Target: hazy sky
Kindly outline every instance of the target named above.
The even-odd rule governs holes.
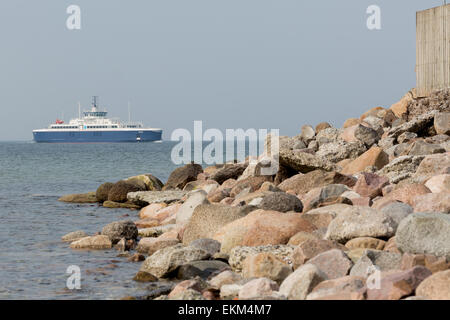
[[[284,135],[296,135],[303,124],[316,124],[324,120],[340,127],[346,118],[358,116],[371,107],[392,105],[415,85],[415,11],[441,5],[441,0],[351,0],[341,1],[331,0],[313,1],[291,0],[51,0],[0,0],[0,140],[32,140],[31,130],[45,127],[63,114],[66,121],[78,114],[77,101],[87,108],[93,95],[99,95],[101,104],[107,108],[111,116],[128,119],[127,102],[132,103],[132,118],[150,126],[163,128],[166,140],[175,128],[193,129],[193,120],[203,120],[204,128],[279,128]],[[381,7],[382,31],[369,31],[366,26],[366,8],[373,3]],[[66,28],[66,8],[72,4],[81,6],[82,30],[71,31]]]

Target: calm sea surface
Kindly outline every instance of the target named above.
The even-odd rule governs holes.
[[[82,230],[90,234],[101,230],[103,226],[113,221],[127,219],[137,220],[139,212],[122,209],[107,209],[94,205],[80,205],[57,202],[58,197],[65,194],[93,191],[102,183],[107,181],[114,182],[137,174],[151,173],[165,182],[172,170],[176,167],[169,158],[173,143],[169,142],[158,143],[128,144],[40,144],[21,142],[0,142],[0,238],[1,242],[0,259],[0,299],[117,299],[125,296],[146,294],[146,285],[135,283],[132,279],[141,264],[127,262],[125,258],[119,258],[117,250],[97,251],[75,251],[60,241],[61,236],[71,231]],[[70,265],[78,265],[81,269],[81,290],[66,290],[66,282],[69,275],[65,272]]]

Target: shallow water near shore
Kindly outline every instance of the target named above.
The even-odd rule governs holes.
[[[61,236],[71,231],[82,230],[90,234],[100,231],[102,227],[113,221],[127,219],[138,220],[138,212],[125,209],[107,209],[94,204],[69,204],[56,201],[61,195],[94,191],[102,183],[107,181],[114,182],[137,174],[151,173],[165,182],[175,166],[170,159],[173,142],[132,144],[37,144],[29,142],[0,142],[0,237],[2,245],[0,252],[0,299],[116,299],[126,296],[140,296],[146,294],[148,285],[134,282],[132,279],[142,263],[129,263],[125,257],[118,257],[118,251],[114,249],[97,251],[79,251],[70,249],[67,243],[60,242]],[[65,272],[70,265],[78,265],[81,269],[81,290],[70,290],[66,288],[66,281],[70,275]]]

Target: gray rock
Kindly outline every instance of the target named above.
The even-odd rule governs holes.
[[[445,153],[441,154],[437,154],[431,155],[426,156],[417,168],[413,177],[417,181],[423,183],[430,178],[436,175],[441,174],[447,173],[450,167],[450,153]]]
[[[296,142],[293,146],[293,150],[298,150],[305,149],[307,147],[305,143],[302,141],[300,140]]]
[[[305,125],[301,127],[301,132],[300,136],[304,142],[305,141],[307,143],[315,137],[315,131],[313,127],[309,125]]]
[[[138,235],[138,229],[133,221],[117,221],[111,223],[107,225],[102,229],[101,234],[109,237],[113,244],[116,243],[123,238],[128,239],[126,240],[132,239],[136,239]]]
[[[450,215],[437,213],[415,213],[410,215],[401,222],[396,233],[396,242],[399,250],[406,253],[421,254],[431,254],[437,256],[443,256],[450,260]]]
[[[399,225],[401,221],[414,211],[412,207],[407,204],[400,202],[393,202],[383,207],[380,211],[386,214],[392,218],[395,222],[398,226]]]
[[[248,282],[240,289],[239,294],[239,300],[256,300],[254,299],[261,300],[259,299],[267,300],[265,299],[271,300],[273,296],[276,300],[279,297],[277,292],[279,288],[278,284],[272,280],[265,278],[258,278],[252,280]]]
[[[397,139],[398,143],[402,144],[403,143],[407,143],[415,139],[418,135],[416,133],[410,132],[403,132]]]
[[[218,274],[223,271],[230,269],[230,266],[224,262],[216,260],[209,260],[207,261],[192,261],[185,264],[179,267],[177,274],[177,278],[180,279],[185,280],[194,278],[198,276],[203,279],[206,279],[212,275]]]
[[[338,129],[331,127],[320,131],[316,136],[316,140],[319,146],[321,146],[325,144],[337,141],[339,136],[342,132]]]
[[[167,224],[169,225],[155,226],[157,227],[144,228],[138,229],[138,235],[141,237],[145,238],[149,238],[153,237],[154,238],[158,237],[164,233],[169,231],[175,228],[177,226],[174,224]]]
[[[437,134],[441,134],[450,135],[450,113],[448,112],[441,112],[443,113],[439,113],[435,116],[434,123],[434,127],[437,133]]]
[[[352,267],[353,263],[342,250],[337,249],[333,249],[328,251],[321,253],[309,260],[307,263],[315,265],[319,269],[326,274],[328,279],[335,279],[340,278],[346,276]]]
[[[332,171],[336,168],[334,164],[318,156],[303,152],[300,150],[295,151],[287,149],[281,149],[280,147],[279,159],[282,166],[292,169],[296,171],[304,173],[320,169],[327,171]]]
[[[317,142],[317,141],[314,140],[312,141],[308,144],[307,148],[314,151],[315,152],[317,152],[319,148],[319,146]]]
[[[80,231],[77,231],[71,232],[63,236],[61,239],[64,242],[72,242],[88,236],[84,231],[78,230]]]
[[[178,300],[189,301],[202,300],[206,300],[200,292],[196,290],[190,289],[186,289],[177,294],[170,297],[169,300]]]
[[[166,183],[163,188],[163,190],[178,189],[183,189],[186,184],[197,179],[198,174],[203,172],[202,166],[197,164],[187,164],[187,165],[175,169],[170,175]]]
[[[108,236],[102,235],[97,235],[95,236],[89,236],[75,241],[70,244],[70,248],[75,249],[87,249],[100,250],[109,249],[112,247],[112,243]]]
[[[402,144],[398,144],[386,150],[386,152],[390,157],[391,158],[395,158],[404,155],[408,153],[411,146],[409,143],[400,143]]]
[[[387,177],[392,184],[395,184],[401,181],[412,177],[425,157],[423,156],[402,156],[395,159],[378,171],[377,174],[383,176]]]
[[[234,284],[236,284],[243,280],[242,276],[230,270],[226,270],[208,280],[209,285],[214,289],[218,289],[220,290],[223,285]]]
[[[315,265],[309,264],[305,264],[296,270],[284,280],[280,287],[279,293],[285,296],[290,300],[305,300],[308,294],[321,282],[327,280],[327,275],[318,269]]]
[[[351,276],[355,276],[367,278],[371,275],[376,271],[380,271],[399,270],[401,267],[402,254],[393,252],[382,251],[374,250],[365,250],[363,254],[359,260],[355,264],[351,270],[350,273]]]
[[[388,133],[388,137],[398,138],[402,134],[405,132],[412,132],[416,133],[421,131],[432,125],[435,117],[437,113],[436,111],[431,111],[424,114],[420,115],[416,117],[410,121],[395,127],[391,128]]]
[[[442,147],[438,144],[433,144],[425,143],[427,142],[420,140],[416,140],[412,145],[408,153],[408,155],[416,156],[443,153],[445,152],[445,148]]]
[[[189,243],[190,246],[204,250],[207,252],[212,256],[220,251],[221,244],[217,241],[212,239],[203,238],[205,239],[197,239]]]
[[[161,278],[169,275],[179,267],[189,262],[208,259],[211,255],[204,250],[193,247],[185,247],[180,244],[173,246],[164,248],[156,252],[145,260],[140,269],[140,271],[147,272]]]
[[[226,284],[222,286],[220,290],[220,295],[221,299],[226,300],[231,300],[237,297],[238,297],[239,293],[242,288],[244,284]]]
[[[364,293],[366,290],[366,280],[361,277],[347,276],[337,279],[333,279],[324,281],[314,288],[312,292],[307,296],[307,300],[314,300],[337,295],[335,294],[350,293]]]
[[[363,142],[366,147],[369,148],[380,140],[380,136],[378,132],[375,130],[371,128],[362,125],[358,125],[354,133],[354,135],[359,141]]]
[[[320,204],[332,201],[336,201],[335,200],[346,192],[352,190],[345,185],[339,184],[332,184],[322,188],[320,194],[315,198],[310,200],[307,207],[306,207],[304,211],[308,211],[311,209],[317,208],[321,205]]]
[[[239,163],[237,164],[227,164],[223,167],[214,172],[211,176],[210,179],[216,181],[220,184],[224,182],[229,179],[238,179],[239,176],[243,174],[244,170],[248,167],[248,163]]]
[[[316,153],[316,155],[333,163],[336,163],[345,159],[355,159],[366,151],[368,151],[364,143],[360,141],[352,142],[346,142],[342,140],[337,141],[321,145]]]
[[[303,205],[300,199],[294,195],[281,192],[273,193],[268,195],[264,197],[259,206],[260,209],[277,211],[282,212],[294,211],[297,212],[302,212],[303,208]]]
[[[252,255],[255,255],[259,253],[266,252],[271,253],[288,264],[292,266],[292,262],[290,258],[296,246],[286,245],[267,245],[269,246],[245,247],[240,246],[232,249],[230,253],[229,259],[229,263],[232,268],[234,272],[241,272],[243,267],[243,263],[246,258]]]
[[[207,199],[207,193],[202,190],[198,190],[190,193],[188,198],[180,207],[177,212],[176,217],[176,224],[180,225],[188,223],[196,207],[203,204],[209,204],[209,201]]]
[[[251,206],[235,207],[219,204],[207,204],[205,205],[201,205],[196,208],[191,218],[186,226],[183,236],[183,243],[188,244],[197,239],[212,238],[217,231],[224,226],[229,223],[245,216],[250,212],[258,208]]]
[[[339,214],[329,225],[325,238],[329,240],[334,240],[343,243],[354,238],[363,237],[372,237],[376,238],[381,237],[392,237],[395,233],[397,225],[393,219],[384,213],[368,207],[351,207],[347,209],[343,209]]]
[[[127,193],[127,197],[130,202],[143,206],[146,206],[153,203],[170,203],[181,200],[187,193],[186,191],[178,190],[169,190],[165,191],[147,191]]]

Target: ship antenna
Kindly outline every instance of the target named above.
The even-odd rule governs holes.
[[[131,109],[130,102],[128,102],[128,122],[131,123]]]
[[[81,105],[79,101],[78,103],[78,117],[80,120],[81,116]]]
[[[94,108],[97,108],[98,104],[98,96],[93,96],[93,100],[92,104]]]

